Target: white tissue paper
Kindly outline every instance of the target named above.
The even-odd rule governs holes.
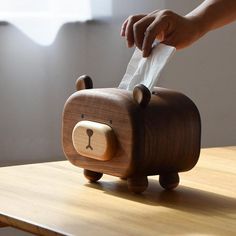
[[[161,72],[175,51],[175,47],[165,45],[161,43],[157,43],[152,50],[151,54],[148,58],[143,58],[142,53],[138,48],[136,48],[132,57],[127,67],[126,73],[120,83],[118,88],[133,91],[134,87],[138,84],[142,84],[146,86],[151,92],[156,84]]]

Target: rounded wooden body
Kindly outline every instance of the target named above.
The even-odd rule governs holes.
[[[186,96],[180,93],[162,88],[155,88],[148,106],[140,112],[140,124],[143,130],[141,128],[139,136],[143,138],[138,146],[140,155],[139,154],[140,162],[137,168],[139,173],[145,172],[146,175],[150,175],[180,172],[190,170],[197,163],[200,151],[201,124],[199,111],[193,102]]]
[[[64,108],[63,115],[62,139],[64,152],[68,159],[75,165],[84,168],[84,175],[89,181],[96,182],[101,178],[103,173],[113,175],[127,180],[128,186],[131,191],[135,193],[143,192],[148,186],[148,180],[146,176],[160,174],[159,181],[161,186],[168,190],[175,188],[179,183],[179,177],[178,172],[190,170],[197,162],[200,152],[201,123],[200,119],[200,115],[196,106],[189,98],[182,94],[168,89],[160,88],[155,88],[153,94],[142,84],[137,85],[132,92],[124,90],[112,88],[100,89],[91,89],[93,85],[91,78],[85,75],[79,78],[76,83],[77,92],[71,95],[67,101]]]
[[[189,170],[197,163],[200,151],[200,145],[201,127],[200,116],[197,108],[189,98],[182,94],[168,89],[160,88],[156,88],[150,99],[140,101],[136,100],[137,94],[133,96],[132,92],[114,88],[107,88],[105,89],[84,89],[73,94],[67,101],[64,108],[63,117],[62,139],[64,152],[68,159],[75,165],[91,171],[108,174],[124,178],[132,178],[159,174],[165,176],[172,173],[176,173]],[[80,155],[73,146],[72,135],[73,130],[77,123],[83,120],[86,120],[109,125],[114,132],[117,142],[117,149],[112,158],[106,161],[97,160]]]

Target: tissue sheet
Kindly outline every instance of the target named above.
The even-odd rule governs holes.
[[[146,86],[151,92],[156,84],[161,72],[175,51],[176,50],[174,47],[165,45],[158,42],[154,47],[150,56],[146,58],[143,58],[142,51],[136,48],[132,57],[127,67],[126,73],[120,83],[119,88],[122,89],[133,91],[134,87],[138,84],[142,84]]]

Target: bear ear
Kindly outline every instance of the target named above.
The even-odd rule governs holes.
[[[87,75],[83,75],[79,77],[76,81],[76,89],[77,91],[85,89],[92,89],[93,87],[93,83],[91,78]]]
[[[143,84],[140,84],[136,85],[133,91],[133,97],[136,103],[138,103],[141,107],[145,108],[148,105],[151,98],[151,94],[149,89],[145,86]]]

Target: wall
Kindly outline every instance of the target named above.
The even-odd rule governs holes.
[[[36,44],[28,39],[15,28],[9,25],[0,27],[0,103],[1,111],[0,134],[1,165],[40,161],[45,161],[54,160],[64,157],[61,150],[60,139],[61,113],[63,108],[63,103],[72,91],[75,78],[85,70],[85,55],[86,51],[84,47],[85,43],[85,25],[75,24],[71,24],[62,28],[57,40],[51,47],[43,47]]]
[[[84,24],[74,23],[63,25],[53,45],[46,47],[38,45],[33,42],[11,25],[0,25],[0,121],[0,165],[15,164],[57,160],[64,158],[61,148],[60,138],[61,114],[65,100],[74,90],[74,81],[79,75],[87,73],[93,78],[95,87],[110,87],[117,86],[123,75],[133,50],[125,48],[125,43],[119,36],[120,26],[126,16],[140,12],[149,12],[158,8],[170,8],[182,13],[187,12],[200,2],[183,0],[177,2],[171,1],[146,1],[142,0],[118,1],[113,0],[113,18],[108,21],[104,20]],[[235,62],[236,48],[234,44],[236,40],[235,23],[225,28],[211,33],[190,48],[177,53],[162,75],[159,85],[179,90],[190,96],[196,103],[201,113],[203,132],[202,146],[236,145],[236,128],[235,93],[236,81]]]

